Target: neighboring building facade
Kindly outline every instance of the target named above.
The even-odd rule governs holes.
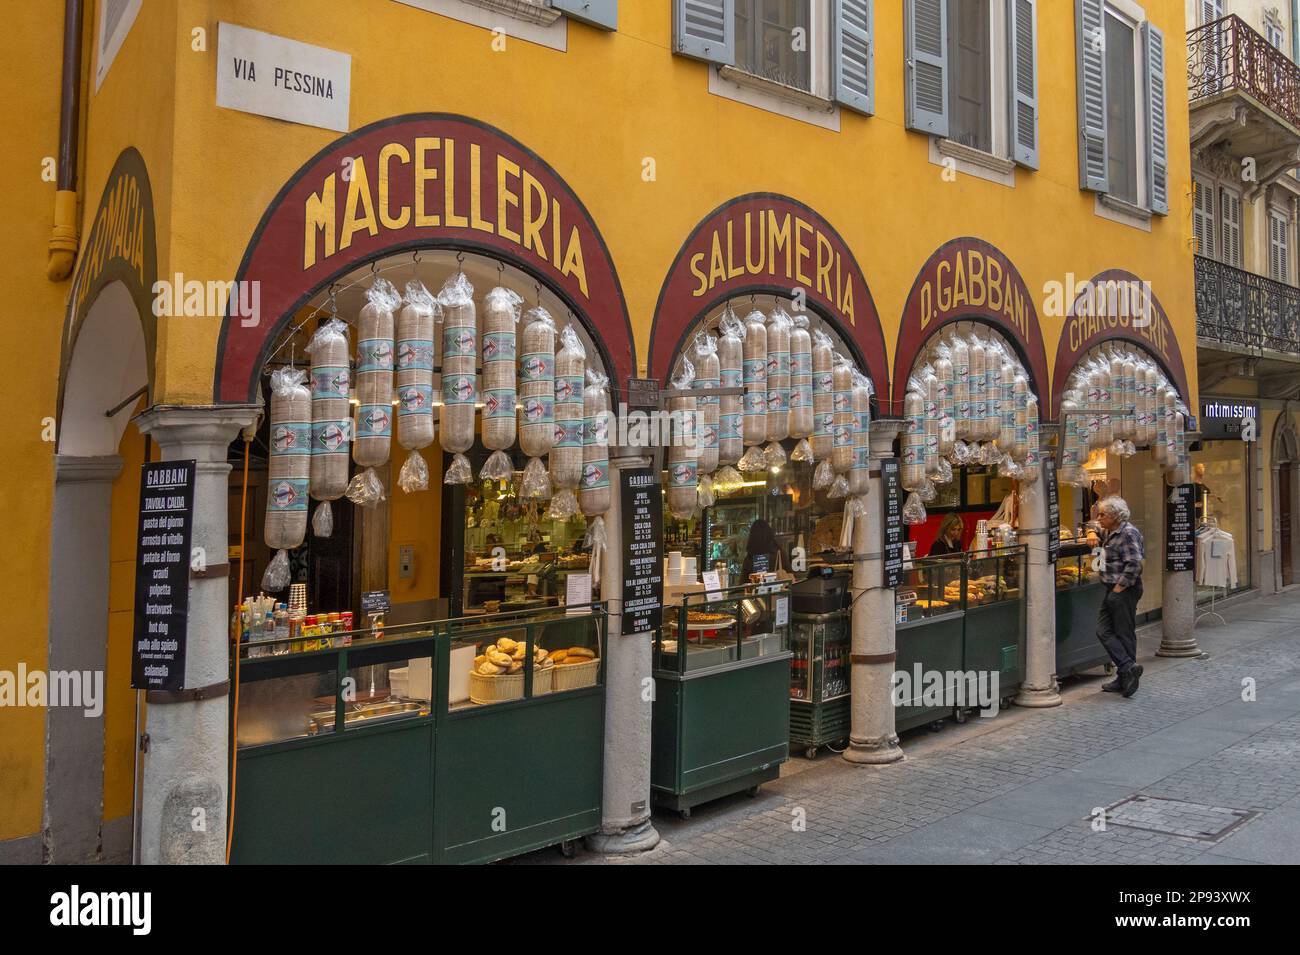
[[[665,281],[696,226],[776,198],[797,212],[783,276],[772,257],[762,287],[785,296],[807,286],[812,303],[848,337],[884,342],[876,389],[882,415],[898,414],[912,356],[940,324],[955,318],[989,322],[1020,351],[1047,421],[1055,419],[1061,380],[1090,346],[1118,337],[1156,358],[1197,417],[1197,317],[1192,268],[1193,220],[1183,6],[1178,0],[984,1],[877,3],[866,0],[677,0],[671,3],[558,0],[369,0],[363,5],[195,0],[86,4],[77,179],[71,188],[80,247],[70,273],[51,283],[44,269],[55,185],[36,176],[13,185],[14,222],[2,245],[15,307],[0,321],[36,362],[19,369],[7,491],[13,540],[2,588],[11,616],[0,649],[0,670],[83,669],[105,672],[104,712],[71,720],[33,708],[0,709],[0,861],[129,859],[133,806],[143,806],[141,842],[156,860],[164,791],[182,773],[212,780],[225,795],[226,699],[193,700],[148,710],[149,753],[137,752],[137,694],[129,689],[140,464],[150,456],[193,457],[205,463],[196,499],[209,554],[223,551],[230,536],[226,446],[256,417],[254,350],[225,311],[155,315],[154,280],[233,281],[258,251],[318,299],[335,279],[413,245],[401,230],[423,228],[425,185],[442,192],[432,165],[401,207],[387,205],[390,167],[410,179],[415,127],[440,137],[463,120],[561,181],[599,233],[583,260],[530,261],[529,239],[495,234],[525,270],[564,289],[599,250],[616,276],[607,300],[626,312],[631,354],[613,356],[633,374],[667,378],[652,331]],[[310,125],[217,106],[218,35],[225,22],[349,55],[349,104],[342,126]],[[7,100],[19,104],[18,168],[35,170],[57,152],[59,20],[25,5],[12,12],[6,41],[43,70],[0,79]],[[1159,307],[1156,328],[1135,328],[1115,316],[1084,331],[1059,304],[1062,285],[1116,271],[1149,284]],[[225,578],[193,580],[189,623],[192,685],[218,684],[225,672],[230,612]],[[431,602],[445,595],[437,541],[393,535],[379,551],[394,602]],[[364,198],[343,174],[302,184],[314,158],[379,147],[386,127],[395,130]],[[944,277],[986,262],[1030,297],[1015,311]],[[270,251],[258,243],[276,212],[312,201],[323,230]],[[729,252],[698,275],[711,305],[749,268]],[[427,503],[394,494],[391,526],[439,526]],[[513,213],[504,199],[443,248],[467,248]],[[1289,281],[1295,284],[1292,189],[1274,184],[1266,193],[1286,213]],[[1142,471],[1153,503],[1142,513],[1150,542],[1160,538],[1159,473]],[[1253,255],[1268,225],[1243,212],[1241,255]],[[1161,609],[1161,560],[1150,556],[1145,613]],[[303,301],[261,316],[268,344]],[[822,241],[849,250],[843,274],[822,257]],[[414,546],[415,574],[398,575],[398,547]],[[1260,436],[1264,455],[1279,412],[1270,404]],[[851,257],[868,285],[849,295]],[[938,286],[940,309],[911,307]],[[479,196],[478,168],[472,183],[451,206]]]
[[[1296,5],[1256,0],[1199,0],[1187,4],[1194,235],[1196,244],[1197,326],[1203,441],[1192,459],[1198,466],[1209,515],[1234,536],[1239,590],[1255,588],[1265,593],[1297,583],[1300,566],[1300,462],[1297,457],[1300,398],[1300,271],[1297,266],[1297,211],[1300,200],[1300,115],[1294,95],[1300,76]],[[1239,440],[1242,417],[1254,418],[1258,436],[1252,444]],[[1202,587],[1199,597],[1206,600],[1211,590]]]

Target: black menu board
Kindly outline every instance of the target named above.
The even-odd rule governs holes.
[[[1050,453],[1042,458],[1043,475],[1047,498],[1047,526],[1048,542],[1047,546],[1048,562],[1054,564],[1058,559],[1060,548],[1060,514],[1059,491],[1056,474],[1056,462],[1054,456]]]
[[[1166,501],[1165,522],[1165,569],[1169,571],[1193,571],[1195,562],[1194,485],[1185,484],[1172,489]]]
[[[663,558],[661,546],[663,535],[663,504],[659,476],[653,469],[631,469],[619,471],[620,500],[622,511],[623,634],[637,634],[656,630],[661,626],[663,591]]]
[[[180,690],[184,686],[189,582],[196,460],[175,460],[143,464],[142,470],[137,541],[137,555],[131,688],[153,690]]]
[[[883,578],[882,585],[886,588],[896,588],[902,577],[903,525],[902,516],[902,493],[900,481],[900,462],[896,459],[885,459],[881,461],[882,519],[884,563],[882,573]]]

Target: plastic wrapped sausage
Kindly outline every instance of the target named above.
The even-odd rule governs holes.
[[[808,438],[814,432],[812,344],[807,315],[800,314],[793,317],[794,326],[790,336],[790,401],[789,436],[798,439]]]
[[[433,297],[419,280],[407,283],[404,303],[396,319],[395,384],[398,411],[397,434],[400,445],[411,452],[402,464],[398,485],[406,492],[428,489],[428,469],[420,450],[432,444],[435,436],[433,412],[433,343],[436,315],[441,311]]]
[[[940,342],[936,349],[936,356],[933,366],[938,385],[938,400],[939,422],[937,453],[946,456],[952,452],[956,437],[955,418],[955,396],[956,384],[951,349],[946,342]]]
[[[289,582],[287,551],[301,546],[306,534],[311,458],[312,396],[305,384],[306,372],[296,368],[281,368],[271,374],[271,388],[267,507],[264,525],[264,539],[267,546],[278,552],[268,569],[264,578],[267,590],[282,590]]]
[[[766,440],[781,442],[788,436],[791,377],[790,370],[790,344],[793,325],[789,315],[778,305],[771,314],[767,328],[767,395]]]
[[[1170,464],[1169,453],[1169,432],[1172,422],[1176,399],[1172,388],[1162,383],[1158,388],[1157,411],[1157,432],[1155,441],[1151,447],[1152,460],[1166,469]]]
[[[920,371],[919,376],[925,399],[925,469],[928,476],[938,474],[941,458],[939,453],[941,417],[940,406],[940,384],[931,364],[926,364]]]
[[[579,498],[582,512],[589,518],[604,514],[610,507],[610,482],[608,452],[610,419],[610,401],[608,391],[608,377],[589,367],[586,372],[587,384],[583,391],[584,430],[583,435],[583,468]]]
[[[987,351],[982,341],[973,334],[969,341],[969,392],[971,405],[970,418],[968,429],[968,439],[975,441],[987,440],[985,421],[987,413],[987,392],[986,387]]]
[[[853,459],[849,475],[849,490],[851,494],[860,495],[868,493],[870,482],[870,405],[873,392],[872,384],[869,378],[860,372],[854,370],[852,395],[854,416],[853,436],[854,440]]]
[[[720,383],[723,388],[743,388],[743,325],[728,305],[719,323],[718,354],[720,369]],[[720,398],[719,431],[719,465],[736,465],[743,452],[743,395],[731,395]]]
[[[1025,413],[1025,449],[1022,467],[1022,481],[1031,482],[1038,480],[1040,470],[1040,444],[1038,403],[1036,397],[1031,394],[1027,394]],[[1049,529],[1049,533],[1055,533],[1056,529]]]
[[[698,470],[700,475],[709,475],[718,469],[719,460],[720,403],[718,396],[702,396],[696,399],[699,414],[698,443]],[[720,387],[720,364],[717,353],[717,339],[701,333],[696,339],[694,349],[694,363],[696,375],[693,386],[698,389],[714,389]]]
[[[312,358],[311,381],[311,437],[310,494],[320,502],[312,521],[316,536],[328,537],[332,532],[332,513],[330,502],[342,497],[348,486],[349,458],[352,424],[350,400],[350,379],[347,326],[335,317],[319,325],[306,349]]]
[[[531,458],[526,467],[521,483],[521,496],[546,499],[552,496],[549,475],[541,460],[542,456],[548,454],[554,445],[555,358],[556,326],[550,314],[540,304],[523,315],[520,338],[519,387],[519,442],[521,450]]]
[[[1058,480],[1067,485],[1077,485],[1082,473],[1082,458],[1083,444],[1079,434],[1082,415],[1073,413],[1081,410],[1082,402],[1077,390],[1068,389],[1063,392],[1060,408],[1060,419],[1062,431],[1061,463]]]
[[[549,512],[553,519],[566,519],[577,512],[576,490],[581,483],[583,464],[583,393],[586,357],[585,348],[571,323],[560,333],[560,348],[556,356],[555,379],[555,442],[549,456],[552,485],[557,490]]]
[[[498,286],[489,291],[483,301],[481,349],[482,359],[482,439],[484,446],[493,451],[479,472],[481,479],[510,480],[513,476],[513,464],[508,451],[515,443],[517,431],[516,422],[517,389],[516,384],[517,326],[522,298],[512,290]]]
[[[670,512],[679,519],[686,519],[693,514],[697,506],[698,474],[699,461],[696,434],[697,399],[692,396],[670,398],[669,403],[673,431],[668,454],[668,468],[669,476],[668,499]],[[694,382],[694,366],[684,355],[680,360],[678,372],[671,381],[671,388],[679,390],[689,390]]]
[[[468,460],[463,454],[473,446],[475,433],[475,407],[478,390],[476,366],[478,352],[476,311],[473,299],[474,288],[462,271],[458,271],[447,280],[437,297],[443,311],[441,447],[454,456],[444,478],[445,484],[469,483],[474,479]]]
[[[353,441],[353,461],[364,467],[374,467],[384,464],[389,458],[393,415],[394,313],[400,303],[400,297],[395,287],[387,279],[377,278],[366,293],[367,302],[361,309],[358,325],[356,390],[358,402]]]
[[[1024,374],[1017,370],[1013,377],[1013,442],[1010,452],[1017,463],[1024,464],[1028,446],[1029,412],[1029,394],[1027,380]]]
[[[743,360],[744,404],[744,445],[749,447],[761,444],[766,437],[767,379],[768,353],[766,324],[761,312],[754,310],[744,320]]]
[[[950,356],[953,367],[953,412],[955,437],[964,440],[971,439],[970,428],[971,407],[970,388],[970,347],[966,340],[959,335],[954,335],[950,342]]]
[[[1186,411],[1185,406],[1178,402],[1171,420],[1172,424],[1169,436],[1169,469],[1167,473],[1167,483],[1173,487],[1189,483],[1189,474],[1185,427]]]
[[[853,432],[854,422],[853,399],[853,380],[854,368],[847,358],[836,353],[833,360],[834,435],[830,461],[836,475],[846,475],[851,470],[853,459]]]
[[[920,488],[925,479],[925,428],[924,413],[925,397],[919,389],[919,384],[914,381],[910,383],[903,402],[903,410],[906,427],[903,444],[903,452],[900,476],[902,486],[909,491],[914,491]]]
[[[828,460],[832,452],[834,432],[834,389],[833,366],[834,351],[831,339],[823,330],[817,329],[813,336],[813,349],[812,353],[814,389],[813,393],[814,425],[812,447],[817,462]]]

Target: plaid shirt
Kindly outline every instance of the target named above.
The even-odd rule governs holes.
[[[1104,539],[1105,567],[1101,574],[1102,581],[1109,585],[1121,584],[1126,587],[1131,587],[1141,582],[1142,564],[1144,556],[1144,541],[1141,533],[1135,526],[1126,521],[1120,525]]]

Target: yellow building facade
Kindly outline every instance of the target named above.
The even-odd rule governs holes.
[[[989,4],[988,101],[972,115],[968,142],[916,128],[926,103],[911,4],[865,3],[866,27],[856,33],[836,18],[860,5],[812,1],[805,26],[812,50],[806,75],[778,80],[702,60],[673,20],[679,4],[623,0],[612,31],[539,1],[540,18],[518,19],[502,4],[439,0],[257,3],[250,0],[180,0],[132,8],[110,63],[102,0],[85,9],[75,215],[80,244],[69,276],[46,277],[56,187],[40,171],[58,149],[60,17],[33,6],[14,10],[6,43],[26,51],[37,71],[0,79],[21,120],[3,255],[15,305],[2,320],[35,359],[13,378],[13,442],[4,489],[14,533],[3,585],[12,620],[0,645],[0,671],[56,669],[61,608],[77,593],[78,566],[104,582],[91,589],[105,677],[102,731],[87,738],[72,728],[78,754],[102,752],[102,777],[93,782],[101,830],[66,851],[51,820],[52,780],[65,780],[43,708],[0,707],[0,859],[128,857],[137,750],[137,695],[129,688],[139,468],[150,448],[130,416],[150,408],[251,404],[260,365],[280,329],[339,282],[381,255],[411,255],[427,234],[430,248],[497,249],[592,322],[620,376],[667,379],[672,351],[697,316],[743,288],[784,295],[799,287],[861,347],[886,418],[898,412],[911,361],[929,334],[949,319],[984,316],[1020,348],[1047,421],[1056,420],[1060,389],[1077,356],[1097,342],[1124,337],[1160,361],[1192,410],[1197,408],[1196,336],[1183,1],[1117,2],[1141,61],[1145,24],[1163,34],[1164,171],[1154,178],[1141,148],[1113,168],[1132,173],[1138,192],[1127,199],[1081,187],[1079,60],[1092,43],[1073,3]],[[348,55],[346,130],[328,129],[217,105],[222,23]],[[392,500],[387,583],[396,603],[445,596],[438,505],[431,495]],[[77,458],[120,459],[99,482],[97,550],[51,559],[61,528],[55,478]],[[1074,285],[1106,272],[1146,282],[1159,307],[1153,327],[1073,314]],[[154,283],[227,282],[254,275],[262,280],[260,326],[203,303],[154,316]],[[1008,24],[1020,6],[1033,11],[1032,136],[1009,102]],[[837,77],[859,33],[870,53],[866,92]],[[415,574],[399,575],[399,548],[415,548]],[[955,132],[960,120],[956,95],[948,105]]]

